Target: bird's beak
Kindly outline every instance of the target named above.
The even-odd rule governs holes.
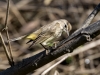
[[[66,32],[69,37],[69,31],[67,30]]]
[[[69,33],[68,28],[67,30],[65,27],[64,32],[66,32],[69,37]]]

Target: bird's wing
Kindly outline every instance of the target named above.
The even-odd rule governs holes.
[[[30,34],[25,38],[30,39],[28,42],[28,43],[32,41],[33,41],[35,45],[35,43],[40,43],[46,40],[50,37],[51,33],[50,35],[50,27],[49,29],[48,25],[46,25],[42,27],[34,32]]]
[[[31,48],[34,44],[38,44],[42,43],[48,39],[51,35],[48,35],[47,31],[46,33],[40,33],[37,37],[36,39],[32,40],[30,39],[28,42],[28,43],[31,42],[33,43],[28,47]]]
[[[55,26],[54,24],[56,23],[53,22],[51,23],[46,25],[41,27],[41,28],[32,33],[27,34],[13,39],[8,40],[11,41],[9,42],[20,40],[26,38],[26,39],[35,40],[38,38],[38,40],[44,40],[50,37],[51,36],[46,36],[49,35],[55,35],[51,33],[54,33],[56,28],[55,27],[59,25],[58,22]],[[59,28],[59,27],[58,26],[58,28]],[[40,38],[41,37],[43,38]]]
[[[23,39],[27,38],[26,39],[28,38],[31,39],[33,39],[33,40],[37,38],[37,37],[40,33],[41,30],[38,30],[32,33],[27,34],[19,37],[8,40],[11,42]]]
[[[41,34],[37,36],[37,38],[33,40],[34,44],[37,44],[42,43],[46,40],[52,36],[52,35],[48,30],[47,32],[41,33]]]

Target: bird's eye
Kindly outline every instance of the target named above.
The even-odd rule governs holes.
[[[67,27],[66,24],[65,27]]]

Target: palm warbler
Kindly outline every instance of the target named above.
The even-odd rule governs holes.
[[[65,32],[67,37],[68,35],[69,37],[69,33],[72,28],[71,24],[66,20],[65,19],[62,19],[54,21],[52,23],[42,26],[42,27],[35,31],[30,34],[26,35],[13,39],[9,40],[12,41],[14,41],[19,40],[25,38],[31,40],[28,42],[33,41],[34,43],[35,44],[42,43],[42,45],[47,46],[51,46],[55,43],[53,42],[56,42],[58,38],[60,38],[63,32]]]

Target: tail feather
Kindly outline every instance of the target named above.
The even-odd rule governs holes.
[[[33,40],[30,39],[28,42],[25,43],[27,44],[33,41]]]

